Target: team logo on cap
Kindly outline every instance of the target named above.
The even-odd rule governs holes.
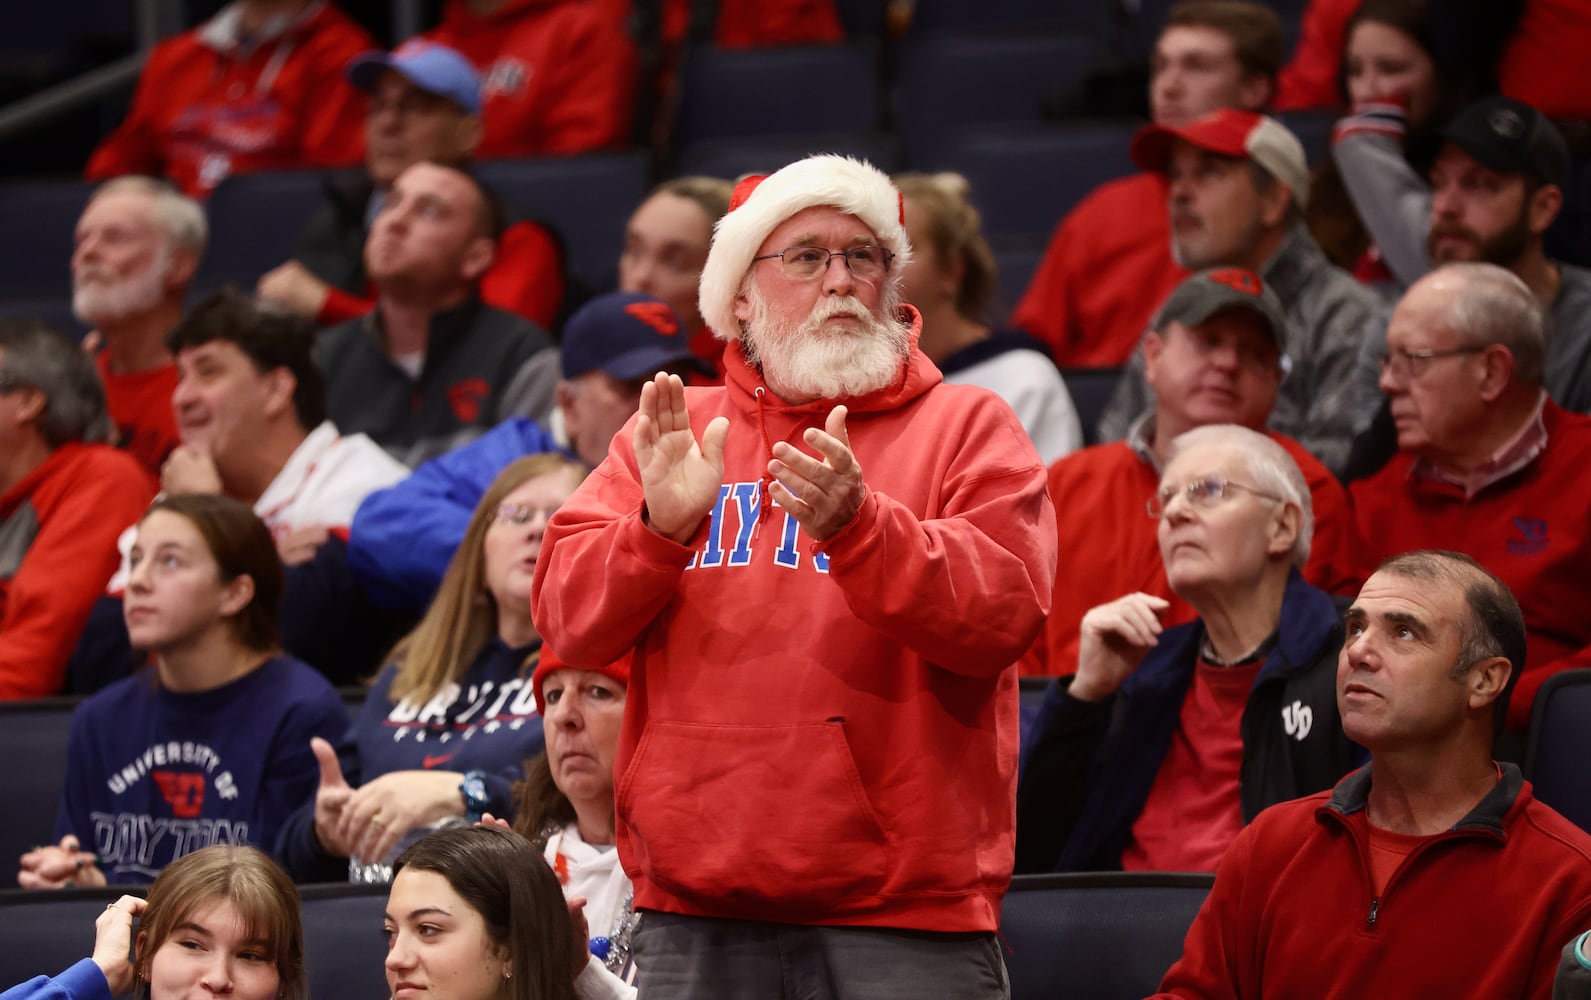
[[[1209,272],[1207,276],[1209,280],[1219,283],[1236,291],[1253,296],[1258,296],[1262,294],[1262,288],[1257,277],[1250,271],[1238,268],[1228,268]]]
[[[1487,122],[1492,131],[1503,138],[1514,139],[1522,135],[1525,129],[1525,123],[1517,112],[1508,108],[1499,108],[1494,110],[1488,115]]]
[[[672,310],[666,303],[651,302],[637,302],[626,305],[623,311],[650,327],[662,336],[674,336],[678,334],[679,328]]]

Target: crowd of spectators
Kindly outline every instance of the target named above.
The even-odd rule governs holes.
[[[859,160],[813,155],[763,178],[665,177],[629,211],[609,288],[586,288],[566,262],[565,231],[519,213],[473,171],[480,160],[595,154],[664,138],[686,48],[835,44],[845,33],[831,0],[630,4],[622,0],[447,0],[435,27],[386,51],[329,0],[235,0],[205,23],[153,47],[124,120],[93,151],[69,268],[81,345],[33,320],[0,320],[0,699],[80,694],[55,840],[19,859],[27,888],[153,880],[165,863],[212,843],[270,849],[297,879],[383,880],[422,834],[495,815],[532,840],[603,929],[582,996],[687,995],[761,988],[769,947],[833,951],[831,973],[901,962],[905,939],[850,937],[853,929],[949,935],[901,981],[987,989],[988,940],[1011,871],[1217,871],[1216,889],[1162,988],[1167,996],[1248,995],[1311,979],[1349,993],[1380,976],[1539,995],[1564,944],[1566,979],[1591,965],[1568,939],[1591,924],[1591,838],[1535,800],[1516,769],[1543,681],[1591,662],[1591,239],[1591,85],[1548,80],[1544,66],[1591,52],[1591,14],[1563,0],[1310,0],[1289,62],[1281,17],[1258,0],[1180,0],[1170,6],[1148,56],[1147,122],[1130,139],[1135,174],[1102,184],[1061,218],[1009,317],[994,311],[998,269],[970,184],[956,172],[884,174]],[[324,197],[287,261],[199,301],[210,193],[236,173],[323,170]],[[1384,954],[1358,942],[1298,943],[1364,902],[1370,926],[1393,889],[1410,909],[1386,908]],[[1531,927],[1531,942],[1482,969],[1471,944],[1500,921]],[[1329,148],[1314,164],[1283,112],[1334,112]],[[1462,925],[1451,899],[1476,880],[1487,885],[1487,921]],[[734,842],[704,862],[695,817],[711,810]],[[1082,407],[1071,373],[1115,373],[1104,405]],[[1017,675],[1049,679],[1041,708],[1017,719]],[[331,685],[369,685],[352,725]],[[1399,914],[1439,918],[1440,952]],[[1530,871],[1530,893],[1491,892]]]

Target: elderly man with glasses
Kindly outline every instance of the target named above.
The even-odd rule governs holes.
[[[1543,388],[1545,344],[1543,308],[1524,281],[1499,265],[1457,262],[1440,268],[1415,283],[1395,308],[1381,361],[1380,387],[1389,399],[1399,453],[1384,469],[1351,486],[1364,573],[1385,557],[1411,549],[1447,547],[1474,557],[1506,583],[1522,607],[1531,643],[1517,689],[1509,704],[1508,728],[1517,732],[1527,727],[1535,695],[1545,677],[1561,669],[1591,664],[1591,588],[1585,581],[1591,561],[1591,419],[1555,405]]]
[[[1169,601],[1138,591],[1094,608],[1083,617],[1075,675],[1052,682],[1028,747],[1018,795],[1017,871],[1090,870],[1213,871],[1238,831],[1270,804],[1331,787],[1360,757],[1340,729],[1333,684],[1342,631],[1334,599],[1299,574],[1310,553],[1314,512],[1305,479],[1286,449],[1270,437],[1237,425],[1217,424],[1191,430],[1177,437],[1157,492],[1147,501],[1171,591],[1198,614],[1194,621],[1168,628],[1161,622]]]
[[[1043,466],[1011,409],[986,389],[948,385],[918,348],[919,313],[901,301],[899,273],[910,254],[898,191],[880,171],[854,160],[820,155],[741,183],[717,228],[701,281],[701,312],[726,347],[724,387],[690,388],[663,374],[644,386],[637,416],[615,437],[608,458],[552,520],[537,569],[532,609],[548,644],[574,667],[594,668],[636,648],[619,758],[619,849],[645,916],[634,939],[643,997],[1005,997],[1009,993],[995,928],[1011,868],[1018,710],[1014,661],[1036,635],[1048,606],[1057,552]]]

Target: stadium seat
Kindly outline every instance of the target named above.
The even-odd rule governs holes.
[[[1330,111],[1290,112],[1280,114],[1277,118],[1297,136],[1304,148],[1308,162],[1312,167],[1321,164],[1330,154],[1330,135],[1337,119],[1337,113]]]
[[[67,768],[67,752],[71,715],[82,699],[64,697],[0,703],[0,758],[7,762],[5,807],[0,816],[0,863],[14,862],[27,850],[36,845],[54,843],[55,824]],[[0,984],[12,982],[0,977]]]
[[[1185,935],[1213,883],[1213,874],[1082,873],[1016,876],[1003,902],[1000,925],[1013,1000],[1126,1000],[1153,994],[1162,976],[1181,954]]]
[[[677,151],[703,139],[833,131],[862,132],[877,127],[879,114],[877,61],[871,45],[845,44],[738,50],[699,47],[687,53],[680,72],[679,105],[672,136]]]
[[[87,327],[77,320],[73,312],[70,292],[62,292],[56,295],[38,298],[33,297],[19,298],[0,298],[0,317],[11,319],[31,319],[41,321],[51,328],[79,341],[87,331]]]
[[[1099,444],[1098,422],[1122,375],[1123,368],[1063,368],[1060,373],[1077,410],[1084,434],[1085,445]]]
[[[643,198],[649,185],[649,158],[645,152],[520,160],[489,161],[477,164],[473,172],[523,217],[540,221],[555,228],[563,242],[570,271],[593,293],[613,289],[626,220]]]
[[[108,904],[127,892],[127,887],[95,887],[44,892],[16,889],[0,890],[0,928],[4,928],[5,944],[0,949],[0,983],[7,988],[39,975],[54,976],[92,953],[95,940],[95,921]]]
[[[1523,773],[1533,783],[1535,795],[1584,830],[1591,832],[1591,723],[1591,668],[1558,672],[1543,683],[1534,701]]]
[[[914,0],[909,31],[914,35],[933,33],[950,33],[996,29],[1017,29],[1035,32],[1075,30],[1107,31],[1110,27],[1113,4],[1092,0]]]
[[[322,171],[285,171],[230,176],[217,187],[205,205],[211,234],[196,282],[199,289],[212,290],[229,283],[251,293],[260,276],[291,258],[301,231],[324,200]]]
[[[0,251],[0,296],[36,298],[57,294],[69,294],[71,286],[70,266],[77,220],[94,186],[78,181],[12,181],[0,185],[0,214],[12,236]]]
[[[909,163],[930,164],[944,160],[943,147],[957,128],[979,124],[1040,123],[1044,102],[1081,81],[1103,50],[1098,38],[1084,35],[1012,34],[926,37],[907,42],[893,89],[895,120]]]
[[[1104,182],[1134,171],[1127,151],[1133,125],[1099,125],[1050,127],[1022,126],[986,126],[963,130],[944,149],[943,161],[926,164],[908,161],[911,169],[955,169],[966,176],[983,218],[985,235],[992,240],[1008,237],[1048,238],[1058,220],[1085,195]]]
[[[705,140],[682,150],[677,171],[683,175],[702,175],[733,180],[748,173],[769,173],[783,166],[816,153],[837,153],[862,159],[887,172],[893,172],[899,168],[900,159],[899,144],[892,135],[876,131],[851,133],[816,133],[808,135],[784,135]]]
[[[390,995],[385,979],[386,942],[383,933],[383,915],[389,887],[385,885],[323,884],[300,886],[306,947],[306,967],[310,997],[340,1000],[386,1000]]]
[[[993,320],[997,323],[1004,323],[1022,297],[1043,256],[1044,244],[1042,240],[1028,239],[992,241],[991,246],[996,264],[997,282]],[[974,205],[978,202],[977,192],[971,192]]]

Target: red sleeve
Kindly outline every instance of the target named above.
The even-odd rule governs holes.
[[[158,44],[152,51],[139,78],[128,114],[120,125],[109,134],[92,153],[83,173],[88,180],[102,180],[128,174],[164,176],[166,164],[160,143],[161,129],[158,120],[158,101],[166,89],[153,82],[166,79],[173,46],[181,42],[181,38]]]
[[[319,30],[305,56],[311,61],[305,72],[311,74],[316,85],[307,89],[308,98],[303,111],[300,150],[304,166],[342,167],[362,164],[364,157],[364,120],[368,98],[346,80],[345,68],[354,56],[377,47],[367,34],[353,22],[340,17]]]
[[[357,295],[329,285],[326,298],[315,318],[316,323],[321,326],[331,326],[366,314],[374,308],[374,299]]]
[[[131,457],[103,446],[92,446],[93,454],[80,454],[74,465],[64,466],[34,494],[40,528],[9,584],[0,618],[0,701],[58,694],[64,681],[66,664],[93,607],[120,561],[116,543],[119,534],[140,518],[155,492],[155,484]]]
[[[637,55],[633,44],[618,25],[604,20],[597,8],[571,4],[571,16],[561,57],[556,63],[557,80],[547,82],[544,134],[535,151],[538,155],[582,152],[627,144],[636,92]]]
[[[1277,95],[1272,103],[1275,111],[1284,111],[1337,108],[1342,103],[1337,78],[1344,47],[1346,22],[1359,5],[1359,0],[1311,0],[1305,12],[1298,42],[1292,59],[1279,75]]]
[[[545,227],[531,222],[519,222],[509,227],[498,243],[496,257],[481,283],[481,297],[487,304],[528,318],[549,330],[554,328],[565,292],[562,256],[558,242]]]
[[[1240,832],[1218,866],[1214,885],[1185,937],[1183,954],[1166,974],[1157,992],[1147,1000],[1238,1000],[1243,945],[1256,939],[1258,928],[1244,928],[1240,910],[1255,837],[1255,825],[1251,824]]]
[[[724,0],[720,5],[714,38],[716,45],[725,48],[746,48],[837,43],[844,40],[844,31],[832,0]]]

